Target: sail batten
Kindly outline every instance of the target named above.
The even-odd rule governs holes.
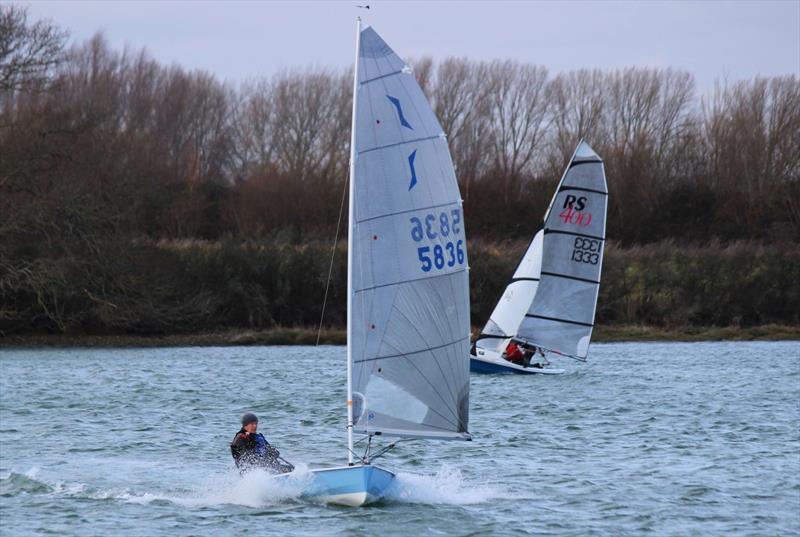
[[[540,315],[532,314],[525,314],[526,317],[534,318],[563,323],[573,324],[578,325],[591,327],[595,325],[592,323],[587,323],[564,318],[560,318],[548,317]]]
[[[402,74],[405,71],[401,69],[390,73],[380,75],[373,78],[367,79],[360,82],[361,85],[363,85],[379,80],[396,75]]]
[[[389,148],[401,145],[410,144],[440,138],[443,136],[439,135],[433,135],[431,136],[401,141],[394,143],[362,150],[357,153],[360,155],[371,152]]]
[[[599,280],[595,281],[590,279],[584,278],[579,277],[568,274],[555,273],[555,272],[542,271],[541,275],[568,279],[594,284],[600,284]]]
[[[586,164],[590,164],[600,162],[602,162],[602,160],[598,158],[596,159],[587,159],[575,160],[570,164],[568,165],[568,169],[571,169],[580,165]]]
[[[607,192],[591,189],[581,187],[571,186],[566,186],[559,188],[559,192],[568,190],[572,191],[576,191],[589,192],[607,196],[608,194]]]
[[[354,162],[351,240],[349,247],[354,254],[349,269],[353,285],[350,292],[352,325],[349,342],[352,373],[353,430],[370,434],[445,438],[468,438],[469,366],[469,304],[467,278],[466,240],[460,196],[446,139],[431,108],[410,70],[372,28],[361,30],[358,57],[357,118],[354,125]]]
[[[592,239],[594,239],[605,242],[605,237],[603,236],[592,235],[584,233],[580,233],[572,231],[557,230],[551,229],[545,229],[544,232],[545,235],[552,234],[556,234],[569,235],[577,237],[582,237]]]
[[[422,353],[434,350],[438,350],[447,347],[453,346],[461,343],[465,340],[469,339],[469,335],[441,345],[433,347],[429,347],[413,351],[406,351],[399,353],[390,355],[380,356],[359,360],[354,360],[354,363],[359,363],[377,360],[391,359],[392,358],[406,357],[410,355]]]
[[[449,276],[452,274],[457,274],[461,272],[466,272],[466,269],[462,269],[461,271],[451,272],[451,273],[427,277],[423,277],[399,282],[394,282],[386,284],[373,286],[374,287],[366,287],[353,292],[358,293],[368,291],[384,287],[398,285],[404,283],[409,283],[423,281],[436,278],[441,278]]]
[[[452,204],[448,202],[446,203],[424,207],[405,210],[378,216],[363,219],[356,222],[359,224],[364,223],[372,220],[405,214],[410,213],[417,211],[428,211],[433,209],[437,209]]]

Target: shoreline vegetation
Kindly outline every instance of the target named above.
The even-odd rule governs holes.
[[[117,334],[97,335],[75,334],[29,334],[0,337],[0,348],[25,347],[59,347],[82,348],[125,347],[222,347],[288,345],[315,345],[317,340],[317,330],[313,328],[286,328],[280,327],[261,330],[228,330],[190,334],[150,335]],[[767,324],[760,326],[693,326],[663,327],[639,325],[597,326],[592,337],[592,343],[708,341],[800,341],[800,325]],[[320,336],[319,345],[344,345],[347,341],[345,329],[324,329]],[[479,328],[473,328],[473,337],[479,332]]]
[[[288,327],[279,327],[270,329],[256,330],[241,329],[187,334],[153,335],[114,334],[104,335],[64,334],[31,334],[0,337],[0,348],[25,347],[66,347],[70,348],[139,347],[250,346],[313,345],[317,342],[317,330],[313,328]],[[800,341],[800,325],[767,324],[762,326],[740,327],[735,326],[713,327],[682,326],[678,327],[661,327],[641,325],[619,325],[597,326],[593,335],[593,343],[630,342],[688,342],[711,341]],[[320,345],[344,345],[346,341],[345,329],[324,329],[320,336]],[[478,333],[479,328],[473,328],[473,336]]]
[[[56,272],[53,265],[42,265],[37,279],[18,281],[15,289],[0,275],[0,297],[6,308],[0,314],[0,347],[16,344],[71,345],[160,345],[315,344],[329,269],[331,246],[318,241],[301,244],[265,239],[258,241],[219,241],[133,242],[106,259],[105,276],[83,271],[101,260],[88,255],[84,264],[71,257]],[[665,241],[626,249],[611,241],[605,250],[594,341],[741,339],[767,338],[800,339],[800,252],[795,243],[767,244],[751,241],[694,245]],[[528,244],[526,240],[492,241],[478,238],[469,240],[471,320],[476,333],[493,311]],[[325,343],[343,343],[346,318],[346,241],[339,242],[334,261],[321,341]]]

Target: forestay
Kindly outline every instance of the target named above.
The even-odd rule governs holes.
[[[589,145],[581,141],[564,174],[546,215],[543,233],[543,249],[540,279],[533,302],[519,329],[519,337],[537,346],[581,359],[586,359],[593,326],[604,250],[607,202],[607,187],[603,163]]]
[[[446,138],[420,87],[406,65],[370,27],[361,32],[355,114],[355,167],[353,177],[351,246],[352,310],[351,344],[354,430],[370,434],[419,437],[468,438],[469,375],[469,311],[466,242],[461,201]]]
[[[506,339],[516,337],[520,325],[528,312],[537,290],[541,272],[543,239],[543,231],[539,231],[534,237],[499,301],[477,340],[476,345],[481,348],[502,352],[501,347]]]

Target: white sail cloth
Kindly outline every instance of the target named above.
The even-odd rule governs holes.
[[[605,242],[606,218],[608,194],[603,162],[589,145],[581,141],[564,174],[545,218],[543,233],[543,248],[540,278],[534,299],[519,329],[518,336],[531,344],[580,359],[586,358],[593,328]]]
[[[543,240],[543,231],[539,231],[534,237],[505,290],[475,343],[480,348],[487,349],[497,352],[503,352],[507,338],[516,337],[520,325],[528,312],[537,290],[541,272]]]
[[[370,434],[468,439],[469,373],[469,306],[466,243],[460,194],[444,133],[410,70],[372,28],[362,30],[358,57],[359,81],[356,99],[355,156],[353,223],[349,244],[353,251],[351,353],[352,357],[354,430]]]

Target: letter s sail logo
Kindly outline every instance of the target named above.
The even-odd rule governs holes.
[[[411,175],[410,183],[408,188],[409,192],[417,183],[417,178],[415,168],[415,160],[417,151],[416,149],[409,155],[408,159]]]

